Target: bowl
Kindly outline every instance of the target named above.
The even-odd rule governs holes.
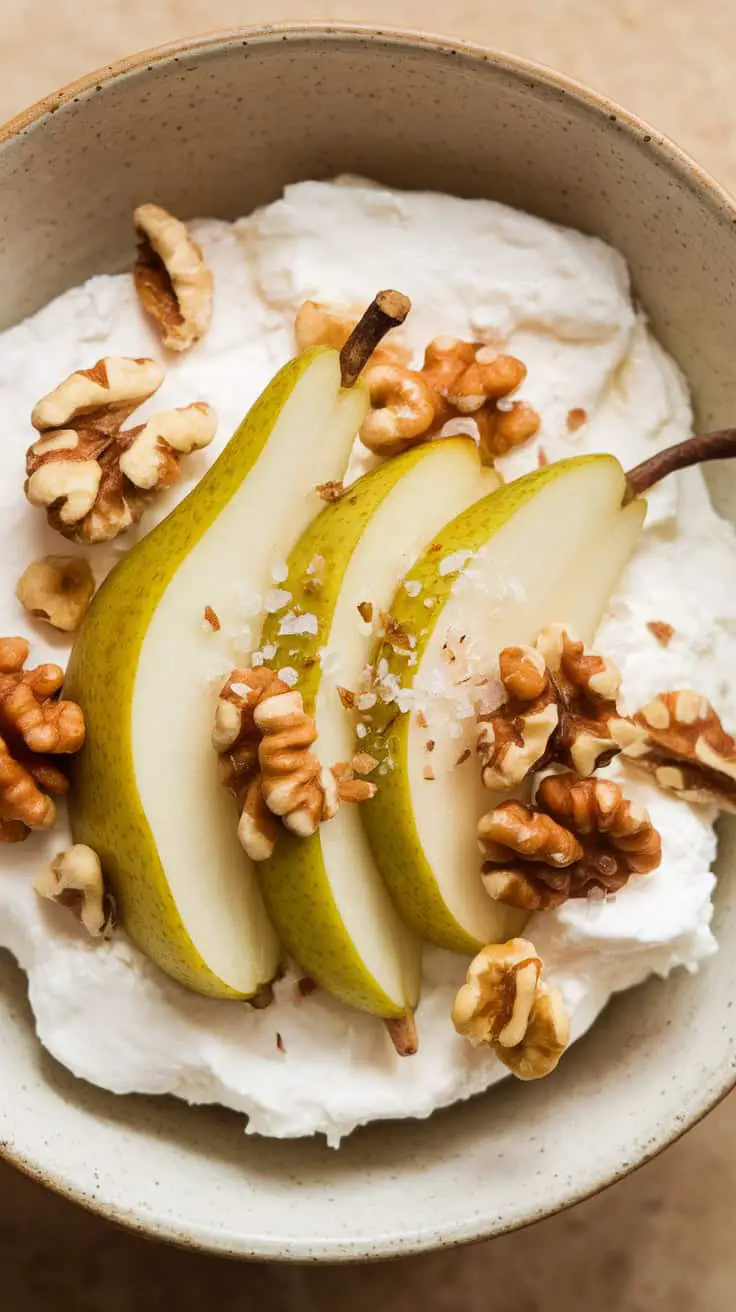
[[[83,80],[25,112],[0,132],[0,324],[9,325],[92,273],[131,265],[131,208],[153,197],[179,215],[236,216],[274,198],[286,182],[350,171],[394,185],[492,197],[604,238],[624,253],[655,332],[684,369],[693,389],[699,425],[716,428],[734,419],[733,344],[736,339],[736,208],[727,195],[673,145],[614,104],[552,72],[508,56],[428,36],[335,25],[232,31],[139,55]],[[734,828],[723,827],[716,924],[721,950],[700,973],[652,982],[614,1001],[589,1036],[574,1047],[553,1079],[528,1087],[510,1083],[425,1121],[377,1125],[356,1134],[336,1153],[317,1141],[279,1142],[245,1138],[238,1116],[161,1099],[119,1098],[76,1081],[43,1053],[35,1038],[23,978],[6,955],[0,963],[0,1143],[9,1160],[69,1198],[150,1235],[238,1257],[326,1261],[388,1257],[486,1237],[524,1225],[600,1190],[656,1153],[697,1120],[736,1082],[736,905]],[[732,508],[734,480],[723,469],[713,482],[720,508]]]

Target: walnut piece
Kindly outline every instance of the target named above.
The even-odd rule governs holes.
[[[390,456],[435,437],[449,420],[462,416],[471,416],[476,424],[482,453],[489,460],[528,440],[539,428],[539,416],[523,401],[507,403],[506,398],[521,385],[526,375],[525,365],[514,357],[497,353],[494,348],[451,337],[437,337],[428,345],[421,371],[396,363],[371,366],[365,375],[371,398],[371,410],[359,432],[364,444],[377,455]]]
[[[507,699],[495,712],[480,715],[477,741],[483,784],[493,791],[517,787],[528,775],[553,762],[571,767],[579,775],[588,775],[618,754],[621,739],[630,723],[621,711],[618,703],[621,675],[613,663],[586,649],[583,643],[571,637],[563,625],[553,624],[541,631],[535,647],[509,647],[499,654],[499,674]]]
[[[46,556],[34,562],[26,568],[16,587],[16,597],[32,616],[43,620],[53,627],[64,632],[73,632],[78,629],[88,609],[95,591],[95,581],[90,565],[84,558],[65,556]]]
[[[334,817],[341,801],[366,801],[375,795],[375,785],[363,780],[355,780],[350,767],[324,768],[310,749],[317,736],[314,720],[304,709],[301,694],[295,689],[263,699],[255,709],[254,719],[262,735],[259,752],[264,798],[271,811],[282,818],[284,825],[299,837],[311,836],[322,822]]]
[[[288,691],[288,686],[271,670],[260,667],[233,670],[221,691],[216,709],[212,739],[213,745],[218,752],[220,780],[234,795],[240,807],[238,834],[242,847],[253,861],[264,861],[272,855],[278,834],[278,822],[264,802],[258,751],[261,734],[255,725],[254,710],[261,698]]]
[[[211,323],[213,303],[213,278],[198,244],[192,240],[185,225],[162,207],[152,204],[143,204],[134,211],[134,223],[139,241],[134,273],[134,282],[142,306],[157,323],[164,345],[175,352],[186,351],[203,336]]]
[[[489,945],[481,950],[469,967],[465,983],[457,994],[452,1015],[455,1030],[475,1045],[486,1044],[492,1047],[501,1061],[520,1079],[529,1080],[546,1076],[554,1070],[569,1041],[569,1021],[559,992],[550,989],[542,979],[542,962],[532,942],[521,937],[504,943]]]
[[[728,812],[736,813],[736,740],[728,734],[714,708],[706,698],[690,690],[684,689],[660,694],[634,716],[634,729],[622,734],[623,757],[631,764],[652,774],[660,786],[687,801],[715,805]]]
[[[92,937],[110,937],[116,920],[115,905],[111,895],[105,887],[101,863],[96,853],[86,845],[78,844],[59,854],[34,882],[35,891],[42,897],[69,909]]]
[[[318,346],[327,346],[340,350],[344,345],[361,317],[363,309],[354,307],[339,309],[311,300],[303,303],[298,310],[295,322],[295,335],[299,352]],[[407,364],[411,358],[411,350],[402,343],[400,335],[394,330],[379,345],[370,357],[370,363],[374,365],[390,363]]]
[[[153,415],[147,422],[131,429],[121,429],[128,417],[162,385],[164,373],[154,360],[109,357],[99,360],[92,369],[75,372],[36,404],[31,421],[41,436],[27,449],[25,494],[32,505],[46,509],[49,524],[70,540],[91,544],[111,540],[139,521],[152,495],[176,482],[180,476],[179,457],[209,445],[217,428],[213,410],[203,402]]]
[[[28,671],[24,668],[29,652],[29,644],[22,638],[2,638],[0,642],[0,842],[22,842],[32,829],[46,829],[53,825],[56,815],[55,797],[68,791],[67,778],[50,757],[77,752],[84,742],[84,719],[81,709],[73,702],[59,698],[64,676],[60,667],[49,663]]]
[[[255,861],[263,861],[272,855],[279,832],[279,822],[301,838],[315,833],[319,824],[335,816],[340,802],[362,802],[375,796],[376,786],[355,774],[370,773],[378,763],[366,754],[325,769],[310,749],[318,734],[312,717],[304,709],[301,694],[288,687],[271,669],[260,667],[233,670],[223,687],[217,705],[212,740],[219,755],[220,780],[237,798],[241,811],[238,835],[246,853]]]
[[[580,778],[572,773],[547,776],[540,785],[534,807],[513,800],[500,804],[479,821],[478,836],[485,859],[482,869],[483,884],[492,899],[530,911],[554,908],[571,898],[612,895],[624,886],[631,875],[651,872],[661,863],[661,840],[646,811],[625,798],[619,785],[607,780]]]

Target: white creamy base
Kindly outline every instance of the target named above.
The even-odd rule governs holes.
[[[492,203],[390,191],[351,184],[304,183],[287,188],[284,199],[232,226],[213,220],[193,225],[215,275],[215,317],[206,340],[183,358],[166,356],[167,382],[140,414],[202,398],[215,406],[221,423],[214,447],[187,462],[187,477],[143,523],[148,527],[202,474],[272,374],[294,351],[292,326],[297,306],[308,297],[338,304],[367,303],[379,287],[398,286],[415,300],[405,335],[418,352],[438,332],[496,341],[525,360],[530,371],[521,393],[542,412],[540,438],[501,462],[507,479],[535,467],[540,445],[549,459],[590,451],[612,451],[628,466],[689,434],[690,409],[683,381],[632,308],[625,263],[604,244]],[[418,1016],[421,1052],[412,1060],[397,1059],[380,1023],[317,992],[301,999],[292,977],[277,985],[277,1002],[265,1011],[199,998],[168,980],[119,933],[110,944],[92,943],[65,912],[35,898],[33,875],[70,837],[62,820],[52,834],[0,849],[0,939],[27,972],[39,1037],[51,1053],[78,1075],[115,1092],[172,1093],[193,1103],[217,1102],[248,1114],[248,1132],[283,1137],[322,1132],[333,1145],[358,1125],[377,1118],[419,1116],[488,1087],[506,1073],[487,1050],[474,1049],[455,1035],[448,1015],[467,962],[434,949],[426,950],[424,989]],[[700,475],[696,471],[670,480],[652,496],[648,527],[599,633],[599,647],[621,665],[631,708],[666,688],[691,685],[714,700],[727,725],[736,725],[736,611],[736,538],[710,507]],[[590,1025],[613,993],[681,964],[693,970],[716,946],[709,928],[715,844],[710,811],[674,801],[632,774],[626,788],[646,803],[663,837],[664,859],[658,872],[634,880],[609,903],[571,902],[556,912],[534,917],[527,932],[542,953],[548,978],[563,987],[576,1038]],[[61,297],[31,319],[0,336],[0,472],[1,546],[0,633],[25,633],[33,639],[32,660],[66,659],[66,642],[29,623],[12,596],[15,582],[31,558],[68,549],[22,497],[23,455],[31,437],[29,413],[36,400],[68,374],[105,354],[164,355],[136,300],[130,276],[99,277]],[[137,537],[134,533],[89,554],[100,578]],[[664,619],[677,630],[669,648],[661,649],[644,625]],[[590,422],[569,435],[565,417],[572,408],[585,408]],[[232,628],[233,653],[242,646],[248,599]],[[367,463],[357,450],[355,471]]]

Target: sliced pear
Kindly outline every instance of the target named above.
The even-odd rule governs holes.
[[[218,782],[210,738],[218,682],[233,665],[231,618],[238,589],[261,595],[271,586],[269,569],[276,558],[283,558],[321,506],[314,484],[340,479],[369,401],[363,383],[342,389],[338,352],[321,348],[298,357],[277,374],[209,472],[176,510],[121,561],[97,595],[72,653],[65,692],[84,706],[88,740],[76,764],[70,807],[74,838],[98,851],[113,888],[123,925],[136,943],[167,973],[197,992],[218,997],[250,997],[276,973],[280,955],[279,943],[266,915],[252,868],[238,842],[231,801]],[[219,633],[201,623],[207,606],[223,621]]]
[[[563,620],[586,641],[591,639],[620,572],[632,552],[646,509],[641,499],[623,507],[627,484],[621,466],[610,456],[593,456],[555,464],[518,480],[464,512],[442,529],[408,576],[414,587],[400,587],[390,608],[393,618],[417,642],[411,659],[384,642],[373,656],[387,686],[393,678],[416,707],[400,713],[396,703],[379,703],[371,713],[371,732],[363,747],[386,767],[376,798],[360,811],[371,849],[404,920],[423,938],[451,950],[474,953],[482,945],[507,939],[520,932],[525,916],[488,898],[480,881],[476,832],[478,819],[495,801],[481,785],[475,754],[475,720],[470,710],[474,678],[497,668],[498,652],[506,645],[532,643],[544,624]]]
[[[294,667],[306,708],[315,715],[318,738],[314,748],[324,765],[352,759],[355,749],[354,726],[340,699],[337,687],[355,689],[376,642],[357,608],[369,602],[376,613],[388,607],[398,582],[443,522],[499,485],[495,472],[481,468],[475,444],[462,436],[423,446],[387,462],[354,484],[340,501],[326,508],[306,531],[288,561],[288,578],[283,586],[294,598],[288,612],[271,618],[264,628],[263,643],[276,645],[273,667]],[[402,924],[375,867],[355,805],[347,804],[309,840],[281,834],[273,858],[257,867],[267,908],[284,944],[310,976],[343,1001],[380,1016],[397,1017],[415,1005],[419,992],[420,952],[418,940]],[[294,613],[317,632],[292,636]]]

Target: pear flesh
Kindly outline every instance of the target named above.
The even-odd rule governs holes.
[[[375,617],[389,605],[397,584],[444,522],[499,485],[495,472],[482,469],[474,442],[462,436],[426,445],[388,461],[353,485],[341,501],[326,508],[305,533],[289,560],[289,576],[284,586],[293,596],[296,610],[316,620],[317,632],[297,637],[279,632],[290,623],[276,616],[265,627],[264,640],[278,644],[273,666],[289,664],[297,669],[306,708],[314,714],[318,736],[314,749],[324,766],[351,760],[356,750],[354,723],[338,696],[338,687],[357,689],[376,640],[357,608],[371,602]],[[306,840],[282,834],[273,857],[257,867],[268,911],[286,947],[310,976],[341,1000],[382,1017],[397,1017],[416,1004],[419,990],[420,942],[400,920],[373,861],[358,812],[374,805],[369,800],[359,806],[343,803],[337,815]],[[380,788],[391,786],[392,780],[374,777]]]
[[[489,899],[481,884],[476,836],[478,818],[499,799],[483,788],[475,756],[475,716],[458,720],[447,698],[432,696],[432,690],[453,682],[452,655],[457,655],[458,683],[469,659],[480,676],[496,671],[498,654],[505,646],[532,643],[546,623],[561,621],[589,642],[639,534],[646,506],[640,499],[624,507],[625,475],[613,457],[596,456],[557,463],[508,485],[448,523],[409,575],[421,591],[413,599],[402,586],[390,606],[392,615],[416,640],[416,665],[384,643],[374,655],[425,710],[397,714],[397,705],[377,705],[364,748],[388,767],[378,794],[361,813],[371,849],[404,920],[424,939],[451,950],[472,953],[487,943],[503,941],[521,930],[524,914]]]
[[[219,784],[211,733],[218,687],[235,662],[231,620],[239,591],[261,596],[273,585],[269,574],[275,560],[284,558],[321,505],[314,485],[342,478],[356,432],[369,406],[364,383],[342,389],[338,352],[320,348],[296,358],[276,375],[211,469],[186,499],[118,564],[95,599],[72,653],[65,693],[83,704],[88,728],[86,744],[76,764],[70,807],[74,839],[96,849],[111,883],[125,929],[142,950],[168,974],[195,991],[214,997],[250,997],[277,972],[282,950],[265,911],[251,864],[237,841],[234,804]],[[204,607],[211,607],[222,623],[219,633],[203,624]]]

